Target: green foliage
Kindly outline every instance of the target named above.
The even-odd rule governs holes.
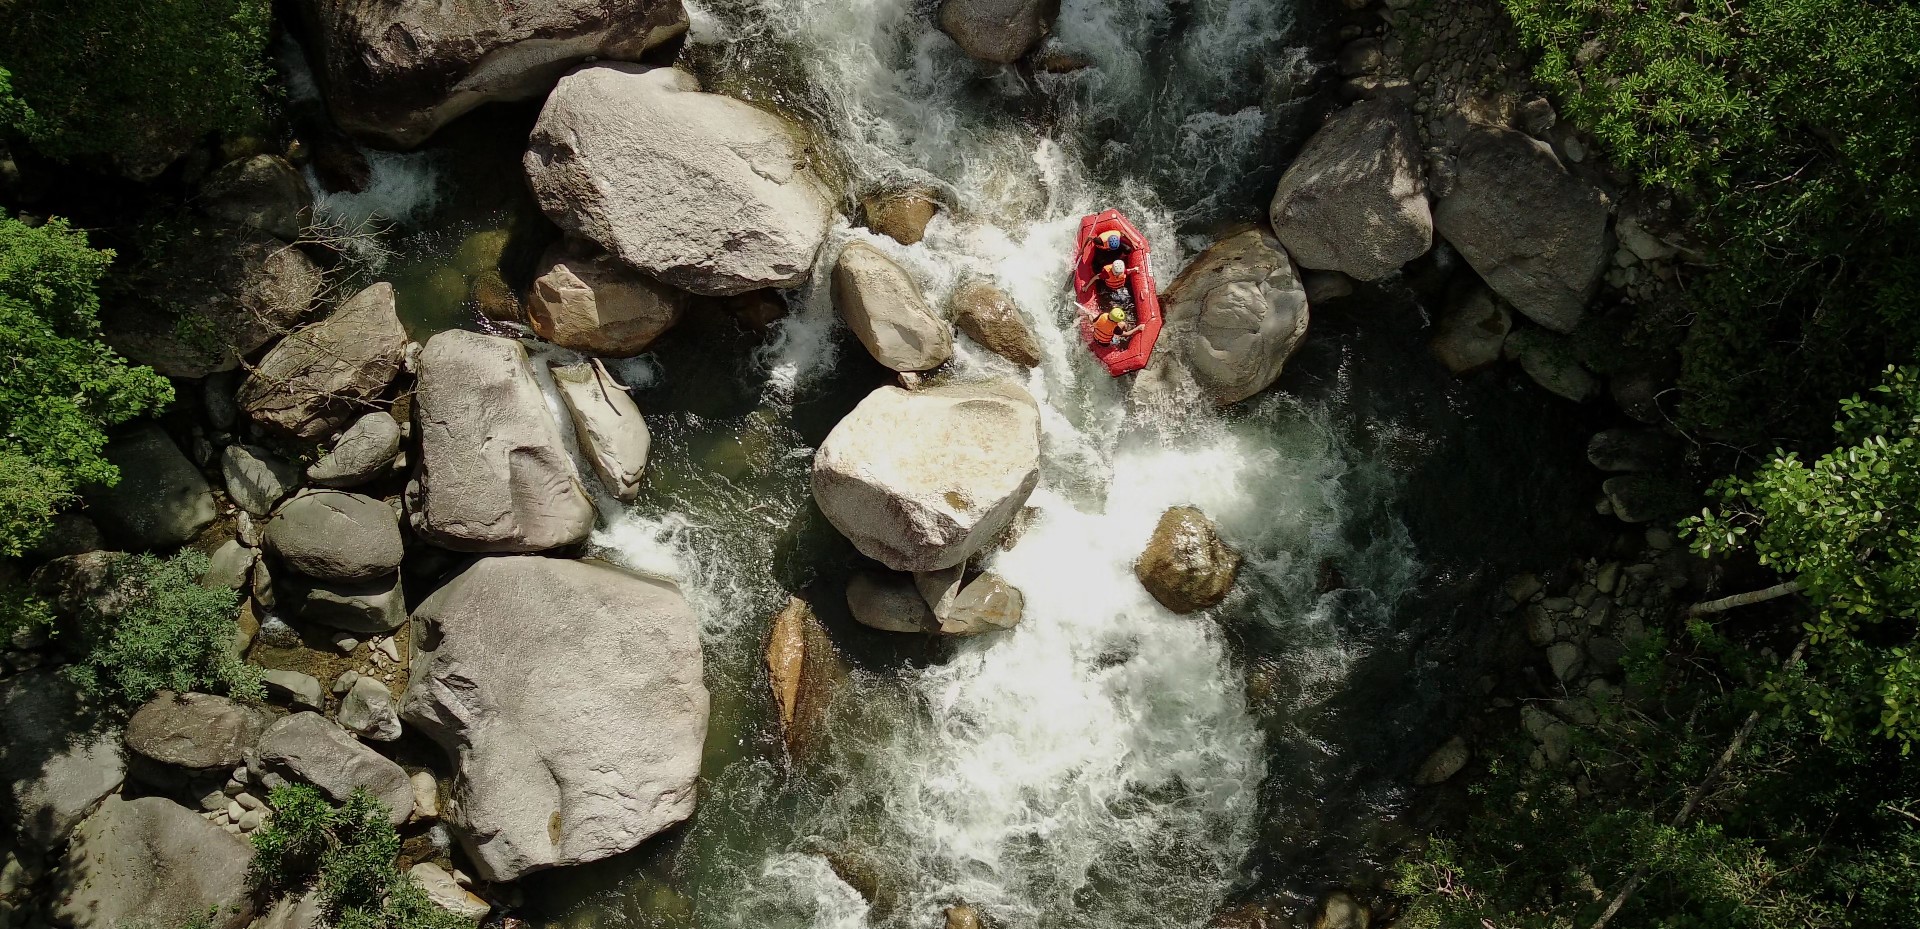
[[[89,247],[85,236],[57,218],[36,228],[0,215],[0,348],[10,362],[0,370],[0,555],[18,556],[39,537],[52,513],[86,483],[113,483],[119,475],[99,453],[107,440],[104,429],[165,406],[173,398],[170,384],[147,368],[130,366],[98,340],[96,287],[114,255]]]
[[[1782,451],[1748,478],[1728,478],[1713,487],[1721,505],[1686,521],[1681,528],[1701,556],[1750,550],[1762,564],[1798,582],[1815,609],[1805,628],[1812,650],[1811,673],[1776,681],[1774,696],[1811,712],[1830,736],[1859,725],[1863,708],[1871,719],[1863,724],[1909,751],[1920,735],[1920,633],[1920,540],[1914,533],[1920,521],[1920,370],[1891,368],[1871,401],[1854,396],[1841,404],[1841,420],[1834,425],[1842,446],[1807,463],[1794,453]]]
[[[1691,281],[1684,310],[1690,325],[1683,353],[1683,416],[1706,428],[1753,436],[1816,429],[1829,403],[1853,388],[1855,373],[1909,356],[1920,344],[1920,315],[1910,310],[1920,292],[1920,258],[1908,244],[1920,229],[1920,170],[1914,159],[1920,124],[1920,6],[1855,0],[1745,0],[1739,3],[1698,3],[1691,0],[1503,0],[1524,38],[1541,52],[1536,76],[1559,97],[1569,119],[1592,133],[1616,162],[1648,183],[1673,190],[1694,208],[1695,240],[1714,246],[1713,267]]]
[[[238,596],[232,589],[203,587],[199,581],[209,565],[206,555],[186,550],[163,560],[148,555],[128,556],[114,563],[105,584],[110,593],[98,599],[107,605],[90,606],[78,617],[82,658],[65,670],[85,691],[119,705],[130,706],[143,702],[160,690],[187,691],[225,690],[238,697],[260,696],[260,670],[241,661],[234,653]]]
[[[0,128],[12,128],[53,158],[124,156],[140,162],[149,151],[187,145],[210,132],[244,128],[259,121],[272,5],[266,0],[157,0],[130,4],[119,0],[12,0],[0,21],[0,67],[12,73],[10,83],[0,71]]]
[[[276,787],[268,799],[275,813],[252,837],[255,855],[250,874],[255,887],[272,892],[294,891],[316,881],[336,929],[471,929],[471,924],[434,904],[415,882],[395,867],[401,844],[384,804],[358,789],[342,805],[334,806],[305,784]]]

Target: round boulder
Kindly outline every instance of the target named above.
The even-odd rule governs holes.
[[[630,269],[606,253],[585,254],[583,249],[561,245],[550,249],[540,262],[541,274],[534,281],[526,305],[528,320],[538,336],[568,349],[609,357],[630,357],[641,353],[680,319],[684,309],[684,295]]]
[[[1272,384],[1305,337],[1310,317],[1306,296],[1292,263],[1277,239],[1260,229],[1251,229],[1222,240],[1206,250],[1182,271],[1162,297],[1168,320],[1195,380],[1218,404],[1234,403],[1255,395]]]
[[[853,242],[844,247],[833,270],[833,300],[843,318],[877,362],[897,372],[928,371],[951,359],[953,351],[951,326],[932,311],[912,276],[878,249],[863,242]]]
[[[1016,364],[1029,369],[1040,364],[1040,348],[1035,336],[1011,298],[1000,289],[986,282],[976,280],[964,284],[955,292],[952,301],[955,324],[964,333],[982,346]]]
[[[1038,482],[1039,424],[1037,405],[1024,388],[1005,382],[939,386],[913,392],[889,386],[874,391],[831,431],[816,453],[810,482],[821,512],[864,554],[900,571],[931,571],[957,565],[1006,530]]]
[[[203,212],[215,218],[259,229],[283,240],[291,241],[299,237],[310,218],[312,193],[301,173],[281,157],[262,154],[232,162],[219,169],[201,186],[199,207]]]
[[[994,64],[1011,64],[1026,55],[1049,33],[1060,8],[1060,0],[944,0],[938,10],[938,25],[972,58]]]
[[[1220,539],[1213,523],[1200,510],[1180,505],[1169,509],[1162,514],[1145,551],[1135,565],[1136,575],[1151,595],[1170,611],[1183,614],[1209,608],[1222,602],[1233,585],[1240,562],[1239,556]]]
[[[377,499],[336,490],[314,489],[303,491],[281,508],[266,525],[265,544],[290,568],[310,578],[340,582],[373,581],[393,574],[402,562],[403,546],[396,514],[391,506]]]
[[[1307,143],[1281,180],[1270,205],[1270,218],[1279,241],[1302,267],[1342,272],[1360,281],[1375,280],[1394,272],[1432,247],[1433,220],[1426,195],[1423,168],[1413,116],[1403,103],[1384,99],[1359,102],[1334,116]]]

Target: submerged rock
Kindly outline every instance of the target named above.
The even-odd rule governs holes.
[[[1384,277],[1427,252],[1432,245],[1433,221],[1426,195],[1424,175],[1412,113],[1398,101],[1383,99],[1359,102],[1335,115],[1309,140],[1281,179],[1269,207],[1274,234],[1302,267],[1341,272],[1366,282]]]
[[[628,357],[640,354],[679,320],[684,312],[685,295],[626,267],[609,254],[563,244],[552,247],[540,261],[541,274],[534,281],[526,303],[527,318],[535,332],[543,339],[576,351],[611,357]]]
[[[120,481],[112,487],[89,487],[84,490],[89,512],[109,534],[135,548],[165,549],[184,544],[213,522],[217,515],[212,489],[200,471],[158,425],[146,421],[107,443],[101,454],[119,470]]]
[[[1469,132],[1458,153],[1455,185],[1434,211],[1436,227],[1488,285],[1519,312],[1556,332],[1569,332],[1581,321],[1610,254],[1607,205],[1602,192],[1570,175],[1548,146],[1517,131],[1481,126]]]
[[[422,457],[409,508],[412,530],[433,543],[459,552],[532,552],[576,544],[589,535],[596,517],[522,346],[513,340],[460,331],[436,334],[421,352],[414,410]]]
[[[538,557],[501,557],[480,559],[423,602],[415,612],[417,653],[401,716],[446,749],[458,770],[445,818],[485,879],[506,882],[539,870],[600,860],[629,850],[692,813],[710,702],[704,686],[698,624],[675,585],[599,564]]]
[[[562,78],[548,99],[533,131],[523,164],[539,204],[554,222],[571,234],[596,242],[628,265],[669,284],[703,295],[729,295],[766,287],[794,287],[810,274],[832,211],[833,197],[808,166],[803,131],[777,116],[730,97],[700,92],[693,76],[679,69],[606,64],[583,67]]]
[[[1486,287],[1475,286],[1463,297],[1452,301],[1435,324],[1435,334],[1430,345],[1431,353],[1455,375],[1464,375],[1491,365],[1499,360],[1513,323],[1509,312]]]
[[[927,371],[946,362],[953,354],[951,325],[934,313],[910,274],[879,250],[862,242],[853,242],[844,247],[833,270],[833,299],[838,312],[876,361],[898,372]]]
[[[995,539],[1010,524],[1038,482],[1039,428],[1037,405],[1025,390],[1007,382],[930,387],[916,392],[885,386],[869,395],[831,431],[815,455],[811,485],[822,514],[866,555],[901,571],[931,571],[956,565]]]
[[[1021,367],[1032,368],[1040,364],[1040,347],[1031,329],[1015,303],[1004,291],[984,281],[974,280],[961,285],[952,298],[952,313],[957,328],[980,345]]]
[[[631,502],[637,497],[649,455],[651,438],[650,431],[630,395],[611,379],[603,367],[595,363],[554,367],[551,371],[557,389],[570,415],[581,452],[586,456],[606,489],[622,502]]]
[[[943,0],[938,10],[938,24],[970,57],[993,64],[1011,64],[1026,55],[1049,33],[1060,8],[1060,0]]]
[[[321,321],[291,334],[272,348],[242,384],[237,401],[252,421],[275,433],[304,442],[319,439],[343,428],[371,409],[401,370],[408,339],[397,315],[394,288],[382,281],[365,288]]]
[[[60,924],[78,927],[183,926],[196,923],[215,929],[238,929],[247,925],[255,910],[246,878],[253,851],[247,843],[194,812],[160,796],[128,800],[112,796],[76,830],[55,883],[56,898],[51,915]]]
[[[1231,589],[1241,558],[1220,539],[1212,522],[1200,511],[1190,506],[1172,507],[1163,513],[1145,550],[1135,565],[1135,573],[1150,594],[1170,611],[1183,614],[1209,608],[1222,602]]]
[[[765,657],[783,735],[789,754],[797,759],[807,754],[824,734],[828,711],[836,690],[847,679],[847,668],[834,649],[824,627],[806,602],[791,597],[788,605],[774,617],[770,630]]]
[[[1594,397],[1601,388],[1598,379],[1580,365],[1566,337],[1542,329],[1527,328],[1513,331],[1504,342],[1502,355],[1518,362],[1525,373],[1539,385],[1550,392],[1574,402],[1583,402]]]
[[[301,0],[330,110],[341,129],[387,147],[412,148],[446,123],[484,103],[535,98],[548,90],[563,71],[587,59],[631,61],[684,32],[688,21],[680,0],[546,0],[540,3],[501,4],[496,0],[445,0],[429,4],[363,3],[356,0]]]
[[[1445,782],[1464,768],[1471,755],[1471,751],[1464,737],[1455,735],[1431,752],[1416,771],[1412,779],[1414,785],[1429,786]]]
[[[1200,254],[1178,276],[1162,297],[1168,323],[1196,382],[1218,403],[1234,403],[1255,395],[1272,384],[1307,335],[1309,306],[1291,260],[1274,237],[1256,228],[1224,239]]]

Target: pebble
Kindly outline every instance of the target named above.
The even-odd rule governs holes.
[[[385,654],[391,661],[398,662],[400,659],[398,649],[393,637],[389,636],[378,639],[378,646],[381,652]]]
[[[246,810],[236,799],[230,801],[225,811],[228,820],[237,820],[243,816]]]
[[[243,815],[238,822],[239,829],[246,831],[251,831],[259,827],[264,821],[266,813],[263,809],[253,809]]]
[[[350,654],[360,645],[360,640],[349,634],[341,632],[334,634],[331,638],[331,643],[335,649],[344,654]]]
[[[212,812],[224,809],[229,800],[228,795],[222,790],[213,790],[199,799],[199,806],[203,811]]]
[[[258,810],[265,806],[264,802],[257,797],[249,793],[241,793],[233,798],[239,805],[249,811]]]
[[[357,671],[350,669],[341,673],[334,681],[330,688],[333,695],[342,695],[348,692],[361,675]]]
[[[222,828],[230,834],[237,836],[243,834],[241,829],[236,823],[226,823]]]

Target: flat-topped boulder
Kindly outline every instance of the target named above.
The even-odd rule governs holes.
[[[296,495],[268,521],[265,533],[266,546],[287,566],[307,577],[334,582],[368,582],[392,575],[399,567],[404,551],[396,513],[389,504],[371,497],[330,489],[307,489]]]
[[[522,345],[509,339],[462,331],[447,331],[431,338],[420,355],[414,412],[422,457],[410,496],[410,525],[417,534],[443,548],[474,552],[535,552],[582,542],[593,529],[595,514]]]
[[[538,3],[501,3],[496,0],[445,0],[433,3],[367,3],[354,0],[300,0],[317,67],[334,120],[345,131],[385,147],[412,148],[448,122],[484,103],[535,98],[546,92],[561,73],[586,59],[631,61],[684,32],[688,21],[680,0],[544,0]]]
[[[275,345],[243,382],[236,400],[252,421],[271,432],[304,442],[330,436],[369,412],[401,370],[408,340],[397,314],[393,285],[382,281],[365,288],[319,322],[295,332]]]
[[[1169,331],[1197,384],[1218,403],[1234,403],[1260,393],[1273,383],[1305,338],[1310,316],[1305,291],[1286,251],[1265,230],[1253,229],[1226,238],[1201,253],[1180,274],[1162,296]]]
[[[563,231],[596,243],[633,268],[675,287],[705,295],[731,295],[762,288],[796,286],[810,275],[832,213],[833,196],[808,166],[804,131],[780,117],[733,98],[701,92],[693,76],[679,69],[596,63],[563,76],[548,99],[532,133],[523,165],[540,206]]]
[[[842,250],[833,270],[833,301],[841,316],[875,360],[894,371],[913,372],[935,369],[953,356],[952,326],[933,312],[911,275],[877,248],[862,242],[852,242]]]
[[[917,391],[885,386],[871,393],[833,429],[817,451],[812,468],[812,488],[823,515],[865,555],[900,571],[929,571],[955,566],[996,538],[1009,525],[1038,482],[1039,424],[1037,405],[1024,389],[1008,381],[940,386]]]
[[[401,718],[445,748],[456,770],[445,818],[483,878],[507,882],[546,868],[586,863],[625,852],[692,813],[709,709],[697,621],[675,585],[598,563],[538,557],[498,557],[480,559],[420,604],[414,614],[416,643],[422,643],[401,706]]]
[[[127,748],[149,765],[186,774],[209,774],[233,769],[254,748],[268,721],[259,711],[218,695],[163,692],[141,706],[128,721],[125,732]]]
[[[33,671],[0,682],[0,731],[6,732],[6,747],[0,758],[0,846],[17,837],[26,847],[50,848],[60,843],[101,799],[122,785],[126,771],[120,731],[102,727],[73,684],[56,672]]]
[[[126,800],[116,796],[108,799],[76,829],[55,883],[54,921],[78,929],[129,929],[136,926],[173,926],[204,925],[214,929],[238,929],[247,925],[255,911],[246,874],[253,856],[251,846],[193,811],[161,796]]]
[[[1399,101],[1382,99],[1359,102],[1333,116],[1307,143],[1283,175],[1268,210],[1275,234],[1298,265],[1312,269],[1337,271],[1361,281],[1380,279],[1427,252],[1433,240],[1433,220],[1426,194],[1423,163],[1412,113]]]

